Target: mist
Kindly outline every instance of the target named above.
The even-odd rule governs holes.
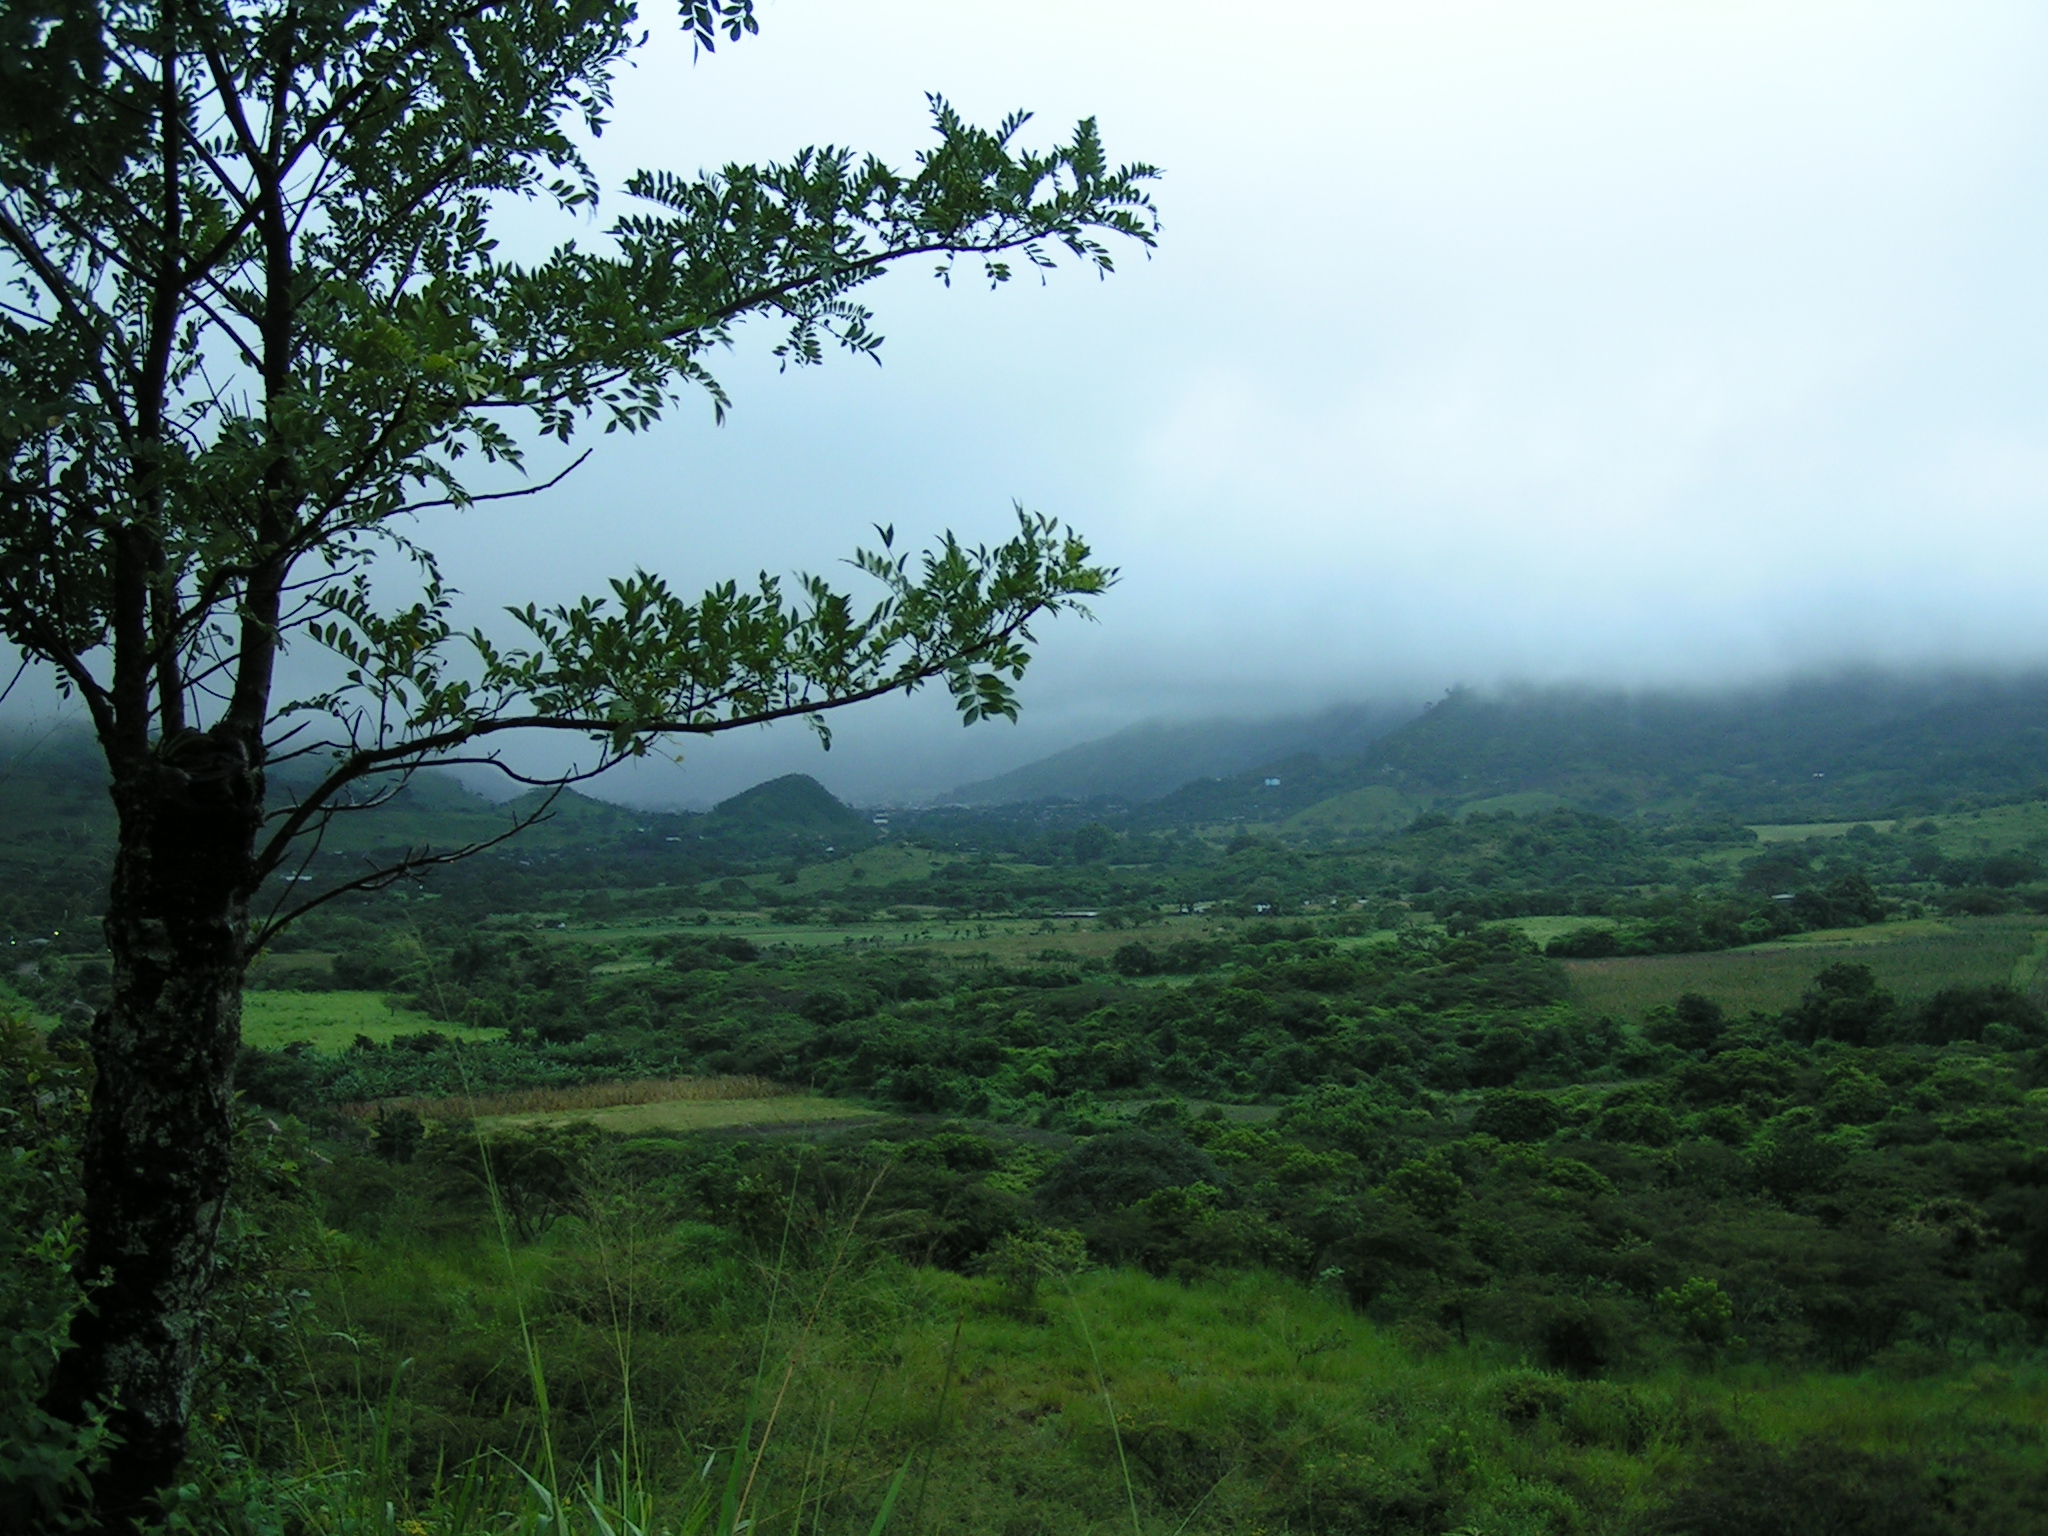
[[[759,35],[700,60],[662,40],[621,83],[617,124],[591,150],[608,185],[641,164],[686,171],[832,141],[908,160],[925,142],[924,92],[942,92],[978,121],[1028,106],[1038,144],[1096,114],[1113,158],[1158,162],[1164,231],[1156,256],[1126,248],[1107,282],[1068,270],[994,291],[906,270],[865,290],[888,337],[880,369],[849,357],[785,374],[750,332],[718,369],[737,405],[722,427],[696,399],[541,497],[421,524],[476,619],[508,603],[564,601],[638,565],[690,586],[761,570],[829,570],[883,522],[910,536],[1001,537],[1016,502],[1072,521],[1123,574],[1090,622],[1046,625],[1019,725],[960,730],[942,694],[887,701],[837,717],[829,756],[798,726],[692,745],[612,781],[606,794],[701,805],[774,772],[804,770],[860,802],[918,799],[1141,720],[1279,716],[1340,703],[1426,699],[1453,685],[1746,686],[1846,667],[2028,669],[2048,662],[2043,502],[2048,490],[2048,14],[2025,4],[1342,4],[1270,13],[1146,0],[1014,7],[768,0]]]

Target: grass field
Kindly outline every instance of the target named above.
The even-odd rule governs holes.
[[[1821,969],[1842,959],[1868,965],[1881,984],[1909,1003],[1949,984],[2040,984],[2041,942],[2048,930],[2040,917],[2032,916],[1920,921],[1804,935],[1785,943],[1717,953],[1567,961],[1574,1001],[1585,1014],[1632,1018],[1687,991],[1702,993],[1737,1015],[1753,1010],[1776,1013],[1792,1005]]]
[[[466,1040],[497,1039],[503,1031],[467,1029],[433,1020],[423,1013],[389,1007],[379,993],[346,991],[321,992],[253,991],[244,994],[242,1033],[246,1044],[272,1050],[303,1041],[322,1054],[337,1054],[347,1049],[358,1034],[383,1044],[399,1034],[431,1030]]]
[[[756,887],[776,886],[786,894],[814,897],[836,895],[858,900],[863,886],[886,886],[902,882],[919,882],[929,879],[937,869],[957,861],[956,857],[901,843],[883,843],[843,857],[807,865],[797,871],[796,881],[785,883],[778,874],[766,873],[746,877],[746,884]],[[706,882],[707,898],[715,902],[717,882]]]
[[[2048,803],[2031,801],[2023,803],[1989,808],[1979,811],[1934,818],[1939,829],[1936,840],[1943,853],[1953,856],[1983,855],[2048,844]]]
[[[1280,831],[1287,833],[1318,832],[1349,833],[1391,832],[1405,826],[1425,804],[1389,786],[1374,785],[1365,787],[1315,803],[1278,824]]]

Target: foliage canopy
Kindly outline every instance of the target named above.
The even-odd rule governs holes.
[[[1020,148],[1024,114],[982,130],[933,98],[934,145],[907,171],[828,145],[775,164],[634,175],[603,238],[515,261],[499,249],[493,215],[519,201],[587,214],[601,193],[578,139],[605,126],[613,76],[641,36],[624,0],[318,4],[56,4],[10,11],[0,143],[0,235],[8,294],[0,326],[0,632],[83,699],[108,750],[130,756],[188,729],[226,726],[265,749],[334,755],[333,775],[261,848],[258,879],[346,784],[524,726],[597,736],[607,762],[664,734],[795,715],[943,677],[968,720],[1013,712],[1031,619],[1101,590],[1108,579],[1079,540],[1038,516],[993,550],[946,540],[916,559],[883,546],[854,560],[881,592],[866,605],[816,579],[722,585],[691,602],[645,571],[618,579],[604,596],[516,610],[510,640],[457,630],[436,558],[407,531],[410,514],[537,489],[479,490],[478,471],[523,470],[537,442],[650,425],[688,389],[728,402],[705,360],[749,317],[775,321],[785,363],[813,365],[833,346],[872,355],[882,339],[854,291],[899,260],[973,261],[992,284],[1065,254],[1107,272],[1107,234],[1153,240],[1147,166],[1111,167],[1091,121],[1046,153]],[[338,685],[270,707],[277,653],[298,636],[341,658]],[[702,51],[756,29],[750,0],[689,0],[680,20]],[[424,595],[381,607],[369,577],[377,555],[413,561]]]

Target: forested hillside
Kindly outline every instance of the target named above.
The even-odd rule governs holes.
[[[2048,678],[1960,676],[1918,679],[1871,675],[1826,679],[1752,692],[1698,694],[1531,690],[1496,695],[1460,688],[1363,749],[1279,737],[1245,770],[1192,780],[1165,796],[1125,794],[1106,784],[1093,793],[1031,789],[1027,770],[1011,776],[1017,798],[1130,801],[1133,824],[1154,829],[1233,821],[1280,822],[1336,797],[1371,789],[1409,810],[1557,804],[1627,818],[1796,822],[1886,817],[2011,799],[2034,790],[2048,773]]]

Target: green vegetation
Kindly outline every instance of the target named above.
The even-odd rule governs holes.
[[[1721,952],[1565,962],[1575,997],[1586,1011],[1638,1018],[1645,1009],[1689,990],[1713,996],[1734,1013],[1779,1012],[1791,1006],[1820,966],[1841,958],[1868,966],[1881,984],[1904,995],[1925,995],[1946,984],[2032,986],[2041,943],[2048,938],[2048,920],[2031,916],[1902,921],[1852,930],[1821,931],[1780,942]]]
[[[857,291],[905,261],[949,280],[959,262],[992,287],[1073,263],[1107,276],[1112,236],[1154,245],[1153,167],[1111,162],[1092,118],[1063,142],[1029,148],[1027,111],[980,129],[928,94],[929,139],[902,169],[840,145],[797,148],[784,162],[634,168],[606,186],[584,153],[611,118],[615,79],[654,39],[633,0],[346,0],[335,6],[240,0],[58,2],[8,10],[0,31],[0,241],[9,293],[0,335],[0,636],[24,675],[80,707],[113,795],[104,912],[61,885],[39,897],[54,937],[94,915],[110,976],[93,1011],[91,1127],[77,1148],[84,1199],[76,1268],[91,1287],[41,1401],[79,1436],[110,1430],[86,1495],[95,1529],[118,1536],[155,1515],[186,1461],[197,1344],[231,1189],[235,1052],[250,961],[333,889],[373,891],[491,844],[409,845],[337,869],[327,832],[405,788],[427,765],[491,764],[543,794],[684,737],[802,718],[929,684],[946,690],[964,723],[1014,717],[1038,622],[1081,607],[1115,580],[1073,531],[1017,505],[1014,536],[898,551],[893,525],[850,559],[861,586],[842,592],[820,575],[717,582],[693,599],[648,569],[471,622],[418,516],[550,491],[590,456],[563,453],[580,428],[639,433],[689,395],[721,417],[732,402],[708,362],[756,320],[784,365],[819,365],[830,348],[873,360],[883,339]],[[668,34],[700,58],[759,30],[752,0],[684,0]],[[530,779],[500,756],[511,732],[579,743],[576,764]],[[761,810],[787,834],[815,836],[822,804],[769,790]],[[501,244],[510,217],[535,250],[520,260]]]
[[[282,991],[253,991],[244,998],[243,1041],[254,1049],[279,1050],[296,1043],[323,1054],[337,1054],[352,1047],[358,1039],[386,1045],[403,1033],[409,1035],[432,1029],[435,1021],[420,1011],[394,1006],[382,993],[334,991],[307,993]],[[457,1029],[458,1038],[479,1040],[493,1038],[496,1031]]]
[[[379,897],[341,897],[254,971],[234,1221],[200,1401],[204,1431],[178,1518],[203,1531],[472,1533],[613,1530],[921,1531],[1579,1533],[2032,1532],[2048,1517],[2048,1352],[2048,811],[2037,801],[1854,823],[1651,822],[1538,804],[1425,810],[1381,831],[1110,824],[1088,807],[892,813],[886,829],[786,780],[704,817],[574,803],[533,842]],[[48,1235],[17,1254],[5,1320],[24,1339],[4,1454],[25,1488],[59,1488],[96,1450],[26,1412],[72,1292],[61,1269],[81,1020],[105,980],[76,934],[16,932],[34,974],[14,978],[48,1032],[8,1035],[14,1228]],[[491,808],[430,783],[433,816],[484,818]]]

